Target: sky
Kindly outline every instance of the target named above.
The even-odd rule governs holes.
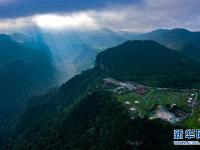
[[[88,29],[107,28],[118,31],[120,30],[138,32],[144,32],[149,31],[160,28],[186,28],[190,30],[196,31],[200,31],[200,10],[199,12],[200,0],[0,0],[0,30],[15,30],[27,28],[35,27],[46,30],[61,30],[73,28],[78,29]]]

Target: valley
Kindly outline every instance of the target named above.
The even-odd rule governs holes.
[[[189,53],[190,46],[186,46],[183,51],[173,50],[154,41],[146,40],[141,40],[127,41],[119,45],[115,46],[115,40],[109,42],[113,47],[103,50],[97,50],[96,48],[106,41],[97,44],[98,46],[94,49],[90,49],[89,43],[85,44],[73,40],[68,43],[62,43],[61,39],[62,46],[53,42],[54,37],[50,37],[46,35],[46,40],[52,44],[49,49],[41,39],[36,41],[21,35],[15,36],[15,40],[20,41],[20,44],[8,36],[8,42],[17,45],[18,50],[22,49],[22,55],[12,58],[12,63],[9,65],[2,63],[1,71],[2,69],[1,80],[4,76],[6,82],[1,82],[3,87],[12,81],[17,77],[16,85],[23,86],[23,83],[40,91],[41,81],[45,81],[43,77],[51,77],[52,74],[54,78],[48,78],[51,83],[59,79],[60,68],[63,70],[62,75],[67,80],[70,76],[66,72],[71,72],[74,76],[60,86],[51,89],[43,95],[33,96],[34,93],[23,91],[24,87],[18,88],[17,95],[13,89],[14,96],[18,96],[20,88],[23,95],[28,93],[31,99],[12,99],[17,100],[21,111],[14,116],[15,120],[11,118],[7,119],[2,127],[9,123],[7,132],[0,130],[3,139],[0,143],[3,150],[11,149],[18,150],[24,150],[28,149],[35,150],[41,149],[46,150],[58,149],[62,150],[67,149],[71,150],[78,149],[125,149],[129,150],[136,149],[144,149],[151,146],[160,148],[164,146],[167,149],[173,149],[171,136],[173,129],[180,128],[200,128],[199,116],[200,70],[200,66],[198,60],[198,49],[194,48],[193,54]],[[7,117],[3,114],[11,112],[14,113],[14,109],[19,110],[15,105],[10,97],[8,101],[1,99],[1,106],[8,106],[1,110],[1,120]],[[57,62],[60,59],[54,60],[59,56],[63,56],[61,61],[68,61],[69,63],[61,63],[59,68]],[[52,51],[52,47],[59,51],[56,57]],[[76,49],[76,51],[63,53],[67,47],[71,50]],[[27,49],[34,53],[31,55],[26,55]],[[155,144],[154,141],[167,141],[164,143]],[[70,71],[70,66],[79,72]],[[33,75],[39,72],[37,80]],[[15,50],[6,45],[7,50]],[[109,35],[108,37],[116,36],[116,34]],[[93,60],[97,54],[96,61]],[[117,38],[117,42],[122,41]],[[12,80],[8,80],[9,75]],[[33,87],[33,82],[37,85]],[[95,40],[90,42],[94,44]],[[65,58],[70,58],[69,60],[65,60]],[[44,84],[48,85],[49,81]],[[156,134],[153,130],[157,130]],[[150,134],[152,138],[148,138]]]
[[[0,150],[199,150],[200,140],[200,14],[199,8],[200,0],[63,0],[0,0]]]

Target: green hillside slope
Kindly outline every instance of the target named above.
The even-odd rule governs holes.
[[[152,41],[128,41],[116,47],[107,50],[99,54],[96,61],[96,66],[100,68],[112,76],[124,80],[128,80],[135,81],[152,85],[160,86],[165,87],[197,87],[199,83],[200,79],[199,77],[200,71],[199,65],[194,62],[186,57],[180,54],[179,52],[171,50]]]

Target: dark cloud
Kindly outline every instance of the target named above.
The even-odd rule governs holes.
[[[21,29],[31,26],[35,26],[41,29],[54,28],[60,28],[64,29],[73,28],[87,28],[89,29],[106,27],[115,30],[126,30],[130,31],[139,32],[149,31],[158,28],[186,28],[192,30],[199,31],[200,17],[200,10],[199,12],[200,0],[122,0],[100,0],[102,1],[88,0],[0,0],[0,29],[11,31],[9,30],[18,28]],[[35,16],[31,16],[34,14],[40,14]],[[88,10],[93,9],[90,11]],[[50,13],[52,14],[45,14]]]
[[[88,9],[97,9],[108,6],[113,5],[113,6],[118,5],[138,3],[143,0],[6,0],[10,2],[3,4],[5,5],[0,5],[0,18],[10,18],[27,16],[36,14],[41,13],[52,13],[57,12],[76,11]]]

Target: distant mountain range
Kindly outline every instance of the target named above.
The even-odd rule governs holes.
[[[183,46],[187,44],[191,44],[195,46],[196,47],[200,48],[200,43],[199,45],[200,39],[200,32],[192,32],[188,30],[184,29],[178,29],[178,28],[176,29],[169,30],[165,29],[161,29],[153,31],[152,32],[140,35],[139,34],[139,38],[147,40],[153,40],[161,44],[173,49],[179,49],[183,47]]]
[[[193,32],[186,29],[183,29],[179,28],[168,30],[170,29],[160,29],[156,30],[146,33],[137,33],[121,31],[113,31],[109,29],[104,28],[95,31],[87,32],[81,34],[80,37],[82,36],[89,45],[93,45],[93,47],[100,49],[104,49],[115,46],[124,42],[127,40],[152,40],[157,42],[169,48],[174,49],[181,49],[184,45],[189,44],[191,44],[198,48],[200,48],[199,41],[200,43],[200,32]]]
[[[152,40],[157,42],[167,47],[172,49],[179,50],[186,45],[192,45],[197,49],[199,49],[199,42],[200,32],[192,32],[185,29],[174,29],[170,30],[166,29],[161,29],[146,33],[141,34],[137,33],[119,31],[113,31],[106,28],[101,28],[103,29],[85,31],[75,30],[66,31],[58,32],[42,32],[37,31],[34,35],[34,37],[30,38],[32,35],[27,36],[19,33],[15,33],[11,35],[13,39],[22,44],[29,47],[37,49],[45,49],[45,45],[48,45],[53,56],[58,69],[60,73],[60,83],[64,82],[82,71],[92,67],[94,64],[95,58],[98,53],[108,48],[116,46],[128,40]],[[35,40],[38,44],[31,44]],[[41,43],[40,46],[38,43]]]
[[[151,32],[147,33],[138,33],[126,32],[120,31],[122,32],[115,31],[111,31],[113,30],[103,28],[94,32],[91,35],[89,39],[91,39],[94,41],[96,40],[97,42],[94,42],[94,46],[98,41],[98,47],[106,47],[102,45],[109,45],[110,46],[105,48],[108,48],[114,46],[116,46],[121,43],[127,40],[152,40],[157,42],[160,43],[160,44],[172,49],[181,49],[184,45],[189,44],[191,44],[198,48],[200,48],[200,32],[193,32],[186,29],[183,29],[179,28],[168,30],[170,29],[161,29],[155,30]],[[96,38],[95,36],[96,34]],[[107,44],[106,43],[107,40]]]

